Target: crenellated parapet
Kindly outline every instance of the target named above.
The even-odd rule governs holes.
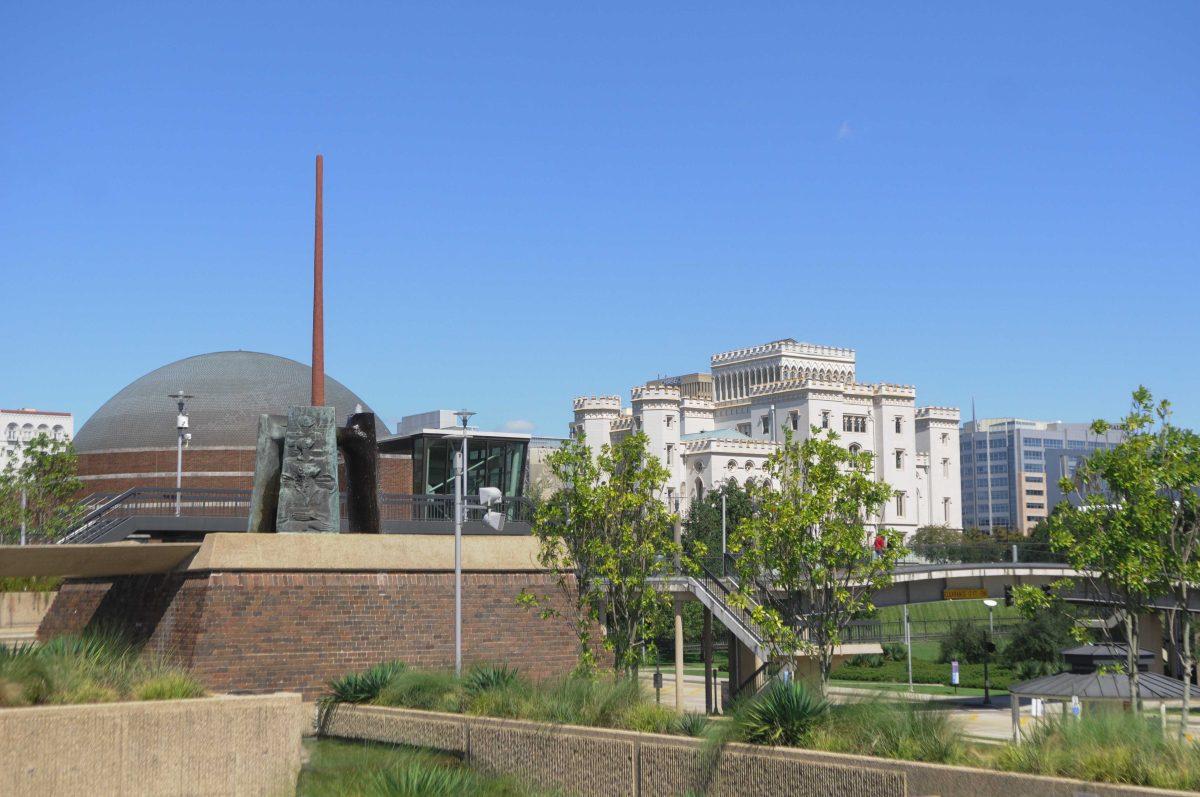
[[[712,366],[726,365],[739,362],[778,355],[787,355],[835,359],[853,362],[856,353],[853,349],[812,344],[799,342],[792,339],[785,339],[755,346],[737,349],[712,355],[710,362]]]
[[[951,423],[957,425],[960,420],[960,410],[955,407],[932,406],[916,407],[915,418],[919,420],[939,421]]]

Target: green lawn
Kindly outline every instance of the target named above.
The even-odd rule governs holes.
[[[952,687],[932,684],[913,684],[913,692],[918,694],[939,695],[981,696],[985,693],[983,689],[959,687],[957,691]],[[908,692],[908,683],[878,683],[832,679],[829,685],[860,689],[869,689],[892,692]],[[990,694],[995,695],[1007,694],[1007,690],[999,689],[992,689]]]
[[[957,601],[942,601],[909,605],[909,616],[911,620],[956,620],[963,619],[986,620],[988,616],[988,610],[981,600],[961,600]],[[887,621],[903,621],[903,606],[892,606],[877,609],[877,618]],[[995,620],[1020,620],[1020,615],[1015,607],[1005,607],[1001,601],[993,610]]]

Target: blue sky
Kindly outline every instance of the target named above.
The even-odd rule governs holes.
[[[1121,414],[1139,381],[1175,401],[1180,422],[1200,426],[1200,275],[1200,4],[980,4],[561,4],[275,4],[127,4],[119,6],[20,4],[8,9],[0,44],[0,262],[6,299],[0,322],[5,353],[0,405],[73,410],[79,424],[109,396],[142,373],[185,355],[239,347],[308,360],[313,154],[326,154],[327,368],[389,419],[437,407],[477,409],[479,425],[564,433],[572,395],[621,392],[650,377],[706,369],[710,353],[785,337],[858,349],[859,378],[916,384],[920,403],[979,407],[979,414],[1080,419]]]

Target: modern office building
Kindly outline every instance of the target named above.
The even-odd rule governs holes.
[[[0,472],[11,463],[15,466],[23,462],[23,449],[36,435],[43,434],[56,440],[69,440],[74,436],[73,417],[71,413],[39,410],[30,408],[0,409],[0,428],[4,428],[4,437],[0,447]]]
[[[813,428],[835,430],[845,447],[873,452],[876,476],[896,488],[881,522],[910,534],[923,524],[942,524],[961,528],[959,478],[958,409],[945,407],[917,407],[915,387],[885,383],[858,383],[855,351],[784,340],[712,355],[710,372],[654,380],[632,389],[630,406],[624,408],[618,395],[575,398],[571,435],[584,437],[594,449],[640,430],[650,439],[650,449],[672,473],[663,498],[682,507],[724,482],[763,479],[766,460],[784,438],[786,428],[803,437]]]
[[[993,417],[964,423],[960,434],[963,523],[965,527],[993,531],[1010,531],[1028,535],[1064,497],[1056,484],[1065,475],[1070,475],[1081,460],[1094,451],[1111,447],[1121,441],[1121,434],[1115,430],[1099,436],[1093,433],[1089,424]]]

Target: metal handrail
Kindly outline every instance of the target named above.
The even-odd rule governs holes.
[[[60,543],[86,542],[96,538],[117,522],[136,515],[174,514],[177,510],[183,516],[248,517],[252,494],[250,490],[233,488],[157,488],[135,487],[116,494],[94,494],[85,500],[99,504],[85,513],[73,527],[55,542]],[[451,522],[454,517],[454,496],[381,493],[379,499],[381,521]],[[501,500],[498,508],[510,522],[532,522],[534,503],[525,497],[508,497]],[[467,509],[467,521],[479,521],[483,514],[483,509]],[[348,518],[348,504],[342,492],[340,518]]]

